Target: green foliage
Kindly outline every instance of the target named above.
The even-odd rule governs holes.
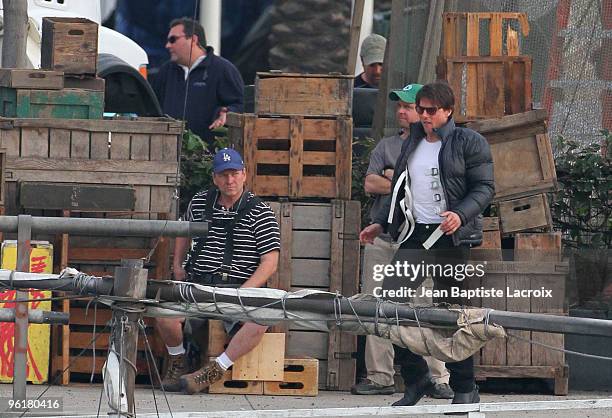
[[[364,190],[365,177],[369,163],[369,157],[376,144],[373,138],[353,138],[352,161],[352,199],[357,200],[361,202],[361,212],[362,226],[368,225],[370,221],[370,210],[373,200]]]
[[[557,149],[556,168],[560,191],[555,195],[551,205],[552,214],[556,226],[562,230],[565,244],[569,246],[585,248],[611,248],[612,240],[612,177],[610,166],[612,147],[612,133],[603,130],[604,144],[594,143],[585,146],[577,141],[561,137],[557,137]],[[602,149],[607,151],[607,155],[603,155]]]
[[[220,149],[228,146],[228,142],[225,134],[227,128],[220,128],[214,131],[215,135],[215,144],[214,148],[208,144],[190,130],[186,130],[183,134],[182,142],[181,163],[180,204],[180,211],[182,214],[193,195],[199,191],[210,187],[212,183],[212,161],[215,153]]]

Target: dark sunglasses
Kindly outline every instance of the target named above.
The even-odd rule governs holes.
[[[432,107],[424,107],[417,105],[415,108],[416,112],[421,115],[422,114],[425,112],[429,115],[432,116],[436,114],[439,109],[440,108],[436,106]]]
[[[181,36],[172,35],[167,38],[167,42],[171,44],[174,44],[177,40],[181,38],[186,37],[186,35],[179,35]]]

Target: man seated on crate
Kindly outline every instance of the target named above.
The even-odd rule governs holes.
[[[280,249],[280,235],[278,223],[271,208],[259,198],[244,188],[246,177],[243,160],[239,153],[232,149],[224,148],[217,152],[213,160],[213,182],[216,187],[197,193],[188,205],[184,219],[191,222],[209,221],[209,234],[203,238],[196,238],[190,251],[191,239],[177,237],[175,247],[173,269],[175,280],[184,280],[201,284],[222,287],[264,287],[277,268]],[[260,341],[268,327],[250,323],[224,321],[225,328],[231,340],[226,350],[217,358],[193,373],[187,374],[181,319],[157,318],[158,330],[168,350],[169,363],[162,380],[163,387],[169,391],[182,390],[190,394],[201,392],[222,377],[224,373],[237,359],[251,351]]]
[[[402,146],[409,136],[411,124],[419,123],[419,116],[415,109],[416,94],[422,89],[422,84],[408,84],[402,89],[392,90],[389,95],[389,99],[397,103],[396,112],[396,121],[400,128],[398,134],[381,139],[370,155],[369,164],[365,179],[364,188],[374,199],[370,214],[373,218],[383,204],[385,197],[391,193],[391,184],[397,159],[400,154]],[[367,375],[350,389],[353,394],[362,395],[391,394],[395,393],[394,378],[394,349],[390,340],[371,335],[367,335],[364,354]],[[372,295],[379,284],[373,277],[374,266],[389,263],[398,247],[388,234],[383,234],[374,240],[374,244],[366,244],[364,248],[362,276],[362,293]],[[445,367],[444,363],[432,357],[426,357],[435,384],[427,393],[430,397],[441,399],[452,399],[454,394],[449,385],[449,374]],[[423,298],[414,297],[413,302],[424,303]]]
[[[450,295],[452,288],[461,288],[468,279],[454,275],[442,276],[436,266],[453,266],[452,272],[457,272],[467,261],[469,247],[482,243],[482,213],[492,201],[494,194],[493,162],[489,145],[481,135],[469,129],[456,127],[453,119],[454,93],[446,82],[437,82],[423,86],[416,96],[416,109],[421,121],[410,126],[410,137],[403,144],[393,175],[390,194],[381,208],[373,217],[373,223],[360,232],[360,242],[371,243],[383,232],[388,232],[400,246],[390,265],[422,265],[432,274],[435,288]],[[426,361],[408,349],[397,347],[396,358],[401,365],[401,374],[405,384],[405,392],[403,398],[395,402],[393,406],[413,406],[435,386]],[[458,362],[447,362],[446,366],[450,373],[450,385],[454,392],[453,404],[478,403],[480,399],[474,377],[473,356]],[[417,289],[426,278],[424,274],[407,277],[396,271],[384,277],[381,294],[393,296],[392,291],[404,288]],[[440,297],[435,302],[461,303],[460,298]]]

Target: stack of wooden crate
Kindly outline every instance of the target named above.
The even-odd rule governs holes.
[[[468,286],[514,290],[552,290],[552,297],[544,298],[537,295],[517,297],[471,299],[468,304],[501,310],[568,315],[565,299],[565,277],[569,266],[562,261],[561,234],[553,231],[547,193],[556,190],[555,166],[546,126],[546,111],[536,110],[498,118],[471,122],[467,126],[481,133],[490,142],[494,165],[496,191],[493,206],[497,216],[493,218],[485,218],[483,245],[472,250],[472,259],[487,262],[485,278],[479,279],[471,278]],[[559,348],[564,348],[564,335],[522,331],[508,331],[509,339],[491,341],[482,349],[476,364],[477,378],[482,379],[489,377],[533,377],[554,379],[554,394],[566,395],[568,388],[568,372],[563,353],[532,345],[525,341],[529,339]],[[513,241],[513,250],[502,250],[502,237],[506,242]]]
[[[96,78],[97,54],[97,37],[98,25],[86,19],[68,18],[43,18],[43,29],[41,63],[42,70],[20,69],[0,69],[0,115],[5,117],[26,118],[102,119],[104,109],[104,80]]]
[[[270,281],[269,286],[285,290],[314,289],[340,293],[349,296],[358,293],[360,203],[351,199],[352,121],[351,115],[353,77],[337,75],[314,75],[271,73],[259,73],[257,77],[254,114],[228,114],[229,137],[233,146],[240,150],[244,158],[247,174],[247,187],[258,195],[267,199],[275,212],[281,229],[281,251],[278,271]],[[338,332],[327,333],[300,329],[291,324],[287,331],[286,353],[288,357],[312,357],[319,360],[319,388],[331,390],[349,390],[355,380],[355,366],[356,336]]]

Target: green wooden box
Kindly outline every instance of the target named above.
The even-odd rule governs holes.
[[[8,88],[9,87],[0,87],[0,108],[1,116],[21,118],[51,118],[74,119],[102,119],[104,110],[104,91],[89,91],[77,89],[45,90]]]

